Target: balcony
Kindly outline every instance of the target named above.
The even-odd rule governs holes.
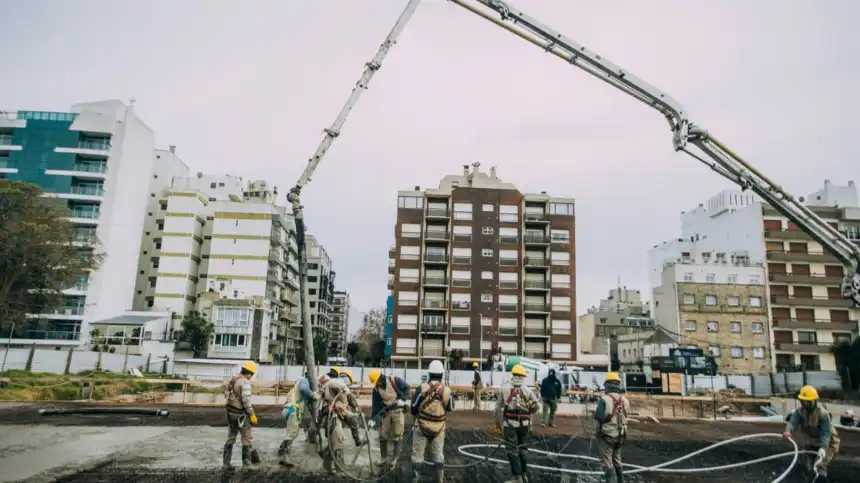
[[[768,261],[791,262],[829,263],[839,263],[839,260],[831,254],[822,252],[794,252],[782,250],[770,250],[766,252]]]
[[[776,230],[772,229],[765,229],[764,234],[766,239],[779,240],[809,240],[812,238],[803,231],[799,229]]]
[[[526,234],[524,237],[524,241],[525,245],[544,245],[549,244],[549,237],[544,234],[540,235],[534,234]]]
[[[422,307],[426,309],[436,309],[443,310],[447,309],[447,301],[443,300],[433,299],[427,299],[425,298],[422,302]]]
[[[523,217],[524,223],[529,224],[535,223],[536,224],[545,224],[549,222],[548,216],[544,213],[530,213],[526,212]]]
[[[524,265],[527,267],[548,267],[549,263],[548,259],[544,257],[526,257],[524,260]]]
[[[73,147],[60,147],[54,148],[54,152],[59,153],[69,153],[95,157],[100,156],[106,157],[109,155],[111,148],[109,141],[102,139],[82,139]]]
[[[424,253],[424,263],[429,264],[447,264],[448,259],[447,254],[433,253]]]
[[[524,351],[523,353],[525,357],[538,360],[546,360],[550,359],[550,354],[546,352]]]
[[[427,230],[425,233],[425,240],[430,241],[445,241],[449,240],[450,236],[450,232],[446,231],[432,230]]]
[[[424,276],[423,282],[425,286],[446,286],[448,285],[447,281],[444,277],[440,277]]]
[[[13,144],[13,136],[11,135],[2,134],[1,136],[0,134],[0,146],[12,146]]]
[[[774,328],[787,329],[800,329],[823,330],[843,331],[848,332],[854,332],[858,330],[858,325],[857,321],[847,321],[839,322],[827,320],[810,320],[788,319],[774,319],[773,324]]]
[[[853,302],[848,299],[839,298],[813,297],[799,297],[777,296],[771,296],[771,304],[776,305],[809,306],[816,307],[847,308],[853,308]]]
[[[524,304],[524,312],[549,312],[548,307],[545,303],[528,303],[528,302]]]
[[[524,337],[550,337],[552,333],[550,329],[543,327],[524,327]]]
[[[450,211],[446,208],[427,208],[425,212],[425,218],[431,218],[446,219],[450,217]]]
[[[807,285],[829,285],[840,286],[844,278],[835,276],[829,276],[821,274],[804,274],[782,273],[775,273],[771,272],[768,276],[771,282]]]
[[[471,287],[471,279],[452,279],[451,287],[463,288],[467,288]]]
[[[389,259],[393,259],[396,258],[396,245],[392,245],[389,247],[388,254]]]
[[[832,344],[808,343],[784,342],[775,342],[775,349],[778,351],[795,352],[818,353],[830,353],[832,350]]]
[[[75,219],[84,220],[94,220],[98,219],[100,215],[100,211],[95,209],[73,209],[71,212],[71,218]]]
[[[388,264],[388,272],[389,274],[393,274],[395,270],[395,262],[393,259],[389,259]]]
[[[456,265],[471,265],[471,256],[453,256],[452,259],[452,263]]]
[[[517,312],[518,310],[518,304],[514,304],[507,303],[503,304],[499,304],[499,311],[502,312]]]
[[[421,333],[442,334],[447,334],[447,325],[444,323],[425,322],[421,324]]]
[[[79,185],[77,186],[71,186],[69,193],[75,195],[81,195],[90,196],[103,197],[105,193],[103,187],[99,186],[93,186]]]
[[[505,289],[509,290],[518,288],[518,281],[504,280],[500,280],[499,283],[499,289]]]
[[[516,236],[510,236],[500,235],[499,238],[499,243],[502,244],[518,244],[519,238]]]
[[[516,267],[518,264],[518,260],[515,258],[500,258],[499,261],[499,265],[502,266]]]
[[[537,280],[524,280],[524,288],[527,290],[549,290],[549,284],[547,281]]]
[[[444,348],[432,347],[434,348],[423,348],[421,352],[421,357],[434,358],[444,357],[445,353]]]

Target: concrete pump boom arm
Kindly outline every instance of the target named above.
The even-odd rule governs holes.
[[[841,288],[843,295],[860,308],[860,247],[823,220],[808,207],[797,200],[781,186],[775,183],[703,129],[691,122],[682,106],[668,95],[641,79],[519,10],[512,8],[504,0],[448,0],[458,5],[602,80],[619,90],[657,110],[666,118],[673,133],[673,144],[676,151],[683,151],[724,177],[737,184],[744,190],[750,189],[836,257],[847,268]],[[690,146],[697,148],[695,152],[690,150]]]

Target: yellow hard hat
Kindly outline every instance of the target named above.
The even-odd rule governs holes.
[[[512,367],[511,372],[512,376],[518,376],[525,377],[527,376],[527,372],[524,366],[519,364],[517,364]]]
[[[613,381],[617,382],[621,382],[621,380],[618,373],[616,372],[610,372],[606,374],[605,382],[609,382]]]
[[[340,374],[341,373],[341,369],[337,366],[332,366],[330,369],[330,371],[334,371],[335,373]]]
[[[371,383],[372,384],[376,384],[379,379],[381,375],[381,370],[375,368],[370,370],[368,374],[368,378]]]
[[[797,398],[802,401],[815,401],[819,399],[818,391],[812,386],[807,385],[807,386],[802,387],[799,393]]]
[[[352,374],[351,371],[347,370],[338,370],[338,372],[339,376],[343,377],[344,376],[348,377],[349,381],[349,384],[354,384],[354,379]]]
[[[249,361],[242,365],[241,369],[245,371],[249,372],[252,374],[256,374],[258,367],[256,363],[252,361]]]
[[[475,368],[479,367],[479,363],[477,362],[473,362],[472,367]]]

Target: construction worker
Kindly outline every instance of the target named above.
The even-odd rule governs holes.
[[[556,373],[555,369],[549,369],[547,377],[544,378],[539,385],[539,390],[543,404],[543,410],[541,420],[541,426],[546,426],[555,427],[555,416],[557,411],[558,403],[561,397],[563,388],[560,380],[556,377]]]
[[[354,399],[345,381],[338,377],[330,378],[331,370],[329,374],[323,375],[319,380],[321,387],[320,391],[324,406],[319,416],[320,420],[318,426],[328,441],[328,449],[324,449],[323,462],[324,469],[330,473],[334,472],[335,467],[343,464],[343,450],[345,438],[343,430],[344,424],[351,429],[357,446],[362,446],[366,441],[362,440],[358,430],[361,419],[361,413],[355,410],[357,404],[351,403]]]
[[[404,411],[408,408],[411,388],[402,378],[391,375],[383,377],[380,369],[373,368],[368,375],[369,380],[374,386],[371,396],[372,401],[371,420],[369,424],[371,428],[375,427],[377,420],[381,419],[379,427],[380,450],[383,468],[391,468],[395,465],[400,454],[405,422]]]
[[[337,366],[332,366],[327,374],[330,379],[340,379],[348,389],[350,385],[354,385],[354,380],[351,371],[342,369]],[[357,448],[363,446],[367,441],[361,437],[361,419],[360,418],[349,418],[345,421],[350,429],[352,437]],[[352,392],[348,390],[346,396],[348,407],[352,413],[361,414],[361,409]]]
[[[320,399],[319,393],[314,393],[311,388],[307,375],[297,380],[293,387],[287,395],[287,399],[283,406],[282,414],[286,423],[286,435],[278,450],[279,463],[285,466],[293,466],[294,464],[290,458],[290,453],[293,442],[299,434],[302,418],[305,413],[307,403]]]
[[[450,388],[442,382],[444,371],[442,361],[434,360],[429,365],[428,374],[428,381],[421,384],[415,392],[411,407],[411,413],[415,420],[413,431],[412,461],[414,481],[419,481],[424,472],[425,458],[425,453],[429,453],[429,459],[433,466],[433,481],[441,483],[444,477],[444,455],[443,451],[446,427],[446,414],[454,409],[454,399],[451,394]]]
[[[472,366],[473,368],[473,379],[472,383],[473,391],[473,411],[479,411],[481,402],[481,393],[484,387],[484,383],[482,378],[482,374],[480,368],[480,364],[477,362],[473,362]]]
[[[630,408],[630,403],[623,394],[624,390],[618,372],[609,372],[606,376],[604,387],[605,393],[598,400],[594,416],[598,423],[597,444],[600,461],[604,471],[606,483],[623,483],[622,448],[627,436],[627,421]]]
[[[229,430],[227,439],[223,449],[223,464],[226,468],[231,466],[232,450],[237,436],[241,435],[242,449],[242,463],[244,467],[254,463],[259,463],[261,460],[258,452],[252,448],[252,438],[251,426],[259,423],[251,402],[252,390],[250,380],[257,371],[257,364],[251,360],[242,365],[239,375],[234,376],[226,385],[226,412]]]
[[[520,483],[528,480],[527,471],[527,449],[524,445],[528,442],[531,432],[532,416],[540,410],[540,401],[536,395],[525,383],[527,372],[523,365],[518,364],[511,367],[511,380],[501,386],[496,403],[496,422],[502,429],[502,435],[505,442],[507,456],[509,461],[513,478],[505,483]]]
[[[810,440],[806,447],[807,450],[817,451],[817,461],[807,469],[817,472],[818,476],[817,483],[827,482],[827,466],[834,456],[838,453],[840,440],[836,429],[833,425],[829,414],[823,406],[818,402],[819,396],[816,389],[812,386],[803,386],[797,397],[801,405],[787,416],[787,422],[783,436],[789,439],[798,429]]]

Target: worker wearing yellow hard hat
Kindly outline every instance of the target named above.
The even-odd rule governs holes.
[[[799,430],[806,437],[806,449],[817,452],[817,458],[809,469],[817,471],[818,475],[817,481],[826,481],[827,467],[829,463],[839,451],[840,440],[837,432],[826,409],[819,401],[819,394],[813,386],[808,385],[801,388],[797,397],[801,405],[788,415],[784,434],[784,438],[791,438],[793,434]]]
[[[350,390],[347,381],[351,381],[351,375],[348,370],[344,370],[334,365],[325,375],[320,378],[321,386],[320,391],[324,406],[320,429],[324,435],[328,436],[329,447],[324,456],[323,461],[324,469],[331,473],[337,467],[343,466],[344,430],[344,425],[350,429],[356,447],[363,446],[367,441],[362,436],[359,430],[361,422],[361,410],[354,395]],[[336,459],[339,464],[334,464]]]
[[[368,378],[373,386],[371,397],[371,419],[369,426],[372,430],[379,422],[379,436],[383,470],[394,467],[401,452],[405,423],[404,410],[408,408],[411,388],[403,379],[392,374],[383,377],[381,369],[374,368],[369,371]]]
[[[258,368],[254,361],[248,361],[241,366],[239,375],[234,376],[226,385],[226,409],[228,424],[228,436],[223,449],[223,464],[226,468],[231,466],[232,450],[237,436],[241,436],[242,448],[242,463],[244,467],[261,461],[259,454],[252,446],[252,438],[251,425],[256,425],[258,420],[251,401],[252,391],[250,380],[257,372]]]
[[[541,405],[538,396],[525,384],[528,373],[523,365],[517,364],[510,369],[511,380],[500,387],[496,402],[496,423],[502,430],[502,435],[506,445],[506,451],[513,478],[510,482],[517,482],[528,481],[527,472],[527,455],[526,446],[531,435],[532,416],[540,410]]]
[[[624,390],[620,376],[617,372],[608,372],[605,377],[604,386],[605,394],[600,397],[593,417],[598,421],[597,447],[601,465],[604,471],[605,481],[609,483],[623,482],[622,448],[627,438],[627,421],[630,410],[630,404],[624,395]]]
[[[282,409],[282,416],[285,422],[285,437],[278,449],[279,464],[288,467],[294,466],[294,463],[290,456],[293,443],[298,436],[307,404],[319,399],[321,395],[317,392],[313,392],[306,373],[305,376],[298,379],[288,394]]]
[[[480,365],[478,362],[473,362],[472,366],[473,368],[473,379],[472,383],[473,393],[473,411],[479,411],[481,403],[481,396],[484,386]]]

